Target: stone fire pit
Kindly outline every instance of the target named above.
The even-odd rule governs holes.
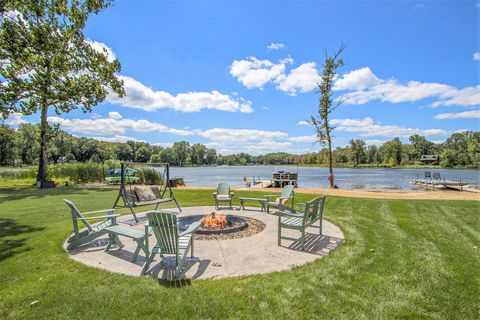
[[[200,228],[195,232],[198,234],[210,235],[215,234],[227,234],[236,232],[240,231],[244,229],[248,226],[247,220],[242,217],[228,214],[224,215],[217,213],[212,212],[208,217],[211,215],[221,216],[225,218],[225,222],[222,226],[214,227],[210,227],[206,225],[202,224]],[[188,227],[188,226],[194,222],[200,221],[207,216],[203,215],[191,215],[193,216],[178,217],[177,221],[180,231],[185,231]]]

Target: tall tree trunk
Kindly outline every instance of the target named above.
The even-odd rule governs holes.
[[[47,117],[48,107],[45,97],[43,100],[42,98],[41,121],[40,144],[40,153],[38,170],[37,177],[37,182],[41,182],[46,181],[48,173],[47,172],[47,137],[48,131],[47,133],[48,128]]]
[[[328,132],[327,134],[328,149],[329,155],[329,178],[330,188],[332,188],[334,187],[333,170],[333,166],[332,168],[333,162],[331,144],[331,140],[330,135]]]

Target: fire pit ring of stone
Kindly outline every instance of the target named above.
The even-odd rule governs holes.
[[[227,214],[228,215],[223,215],[226,219],[226,225],[222,228],[210,228],[202,226],[198,229],[197,228],[196,234],[210,235],[227,234],[236,232],[240,231],[244,229],[248,226],[247,219],[240,216],[233,215]],[[194,222],[201,221],[203,217],[207,217],[210,215],[190,215],[192,216],[178,217],[177,222],[180,232],[184,231]]]

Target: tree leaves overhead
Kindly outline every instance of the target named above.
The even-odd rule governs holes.
[[[95,14],[111,5],[112,1],[89,0],[85,1],[37,0],[26,0],[16,1],[8,0],[2,2],[0,21],[0,95],[1,115],[5,118],[13,112],[20,112],[27,115],[37,112],[43,100],[58,113],[65,112],[80,107],[85,111],[90,111],[92,107],[103,101],[110,92],[123,96],[123,83],[114,75],[120,71],[120,64],[118,60],[108,61],[105,54],[97,51],[85,40],[82,32],[89,15]]]

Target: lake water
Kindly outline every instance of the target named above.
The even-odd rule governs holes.
[[[394,169],[372,168],[334,168],[335,182],[341,189],[368,189],[372,190],[389,189],[416,189],[416,186],[409,184],[411,180],[417,178],[423,178],[425,171],[435,172],[439,173],[448,180],[460,180],[471,184],[480,185],[480,170],[468,169]],[[243,177],[248,176],[251,182],[254,176],[263,179],[271,179],[272,173],[277,170],[293,172],[297,172],[297,167],[287,166],[219,166],[215,167],[171,167],[170,177],[183,177],[187,186],[215,186],[221,182],[226,182],[235,187],[244,187]],[[317,167],[298,167],[298,187],[305,188],[326,188],[329,186],[327,178],[329,169]]]

